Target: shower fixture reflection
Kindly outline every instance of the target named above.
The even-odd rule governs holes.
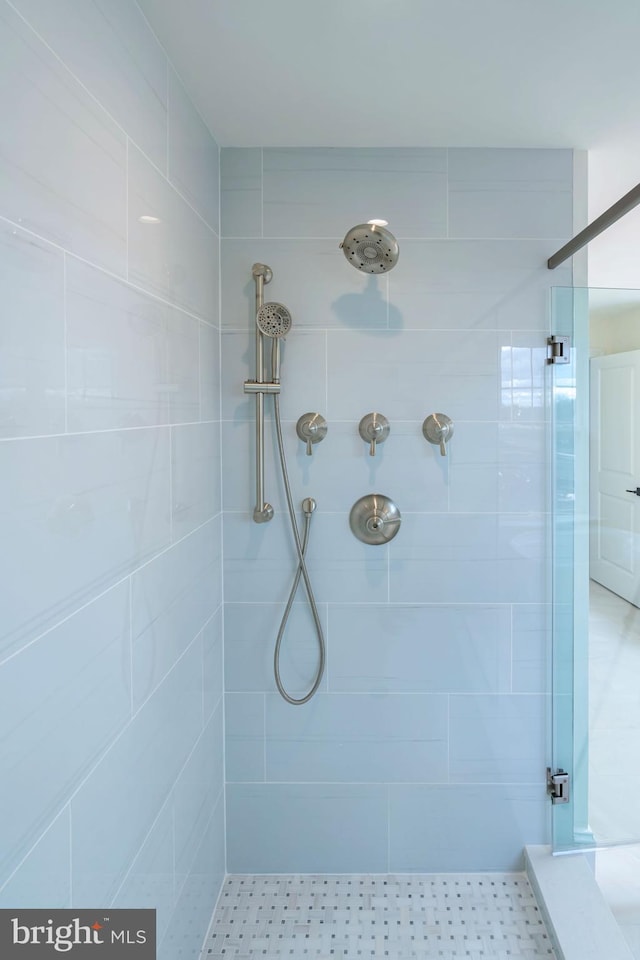
[[[324,636],[306,564],[306,556],[312,515],[317,506],[313,498],[305,498],[302,503],[304,525],[301,537],[291,491],[284,446],[279,402],[280,384],[280,342],[291,329],[292,322],[290,313],[281,303],[264,303],[264,284],[270,282],[273,274],[267,265],[256,262],[251,270],[255,282],[256,360],[256,379],[245,381],[244,392],[256,395],[256,504],[252,516],[256,523],[268,522],[274,517],[273,507],[264,499],[264,395],[273,395],[274,419],[281,472],[284,486],[291,529],[298,560],[295,575],[278,632],[274,652],[274,674],[277,690],[289,704],[300,705],[309,701],[318,689],[324,673],[326,653]],[[292,697],[284,687],[280,672],[280,656],[282,641],[301,578],[305,587],[319,648],[318,665],[315,678],[309,691],[301,698]],[[265,376],[265,337],[271,339],[270,380]],[[314,436],[310,442],[319,442],[326,432],[326,425],[321,436]]]

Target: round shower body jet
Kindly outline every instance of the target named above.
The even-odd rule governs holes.
[[[357,269],[366,273],[382,273],[387,272],[394,267],[398,260],[399,254],[398,244],[394,236],[384,226],[377,222],[370,221],[356,226],[349,230],[340,246],[347,260]]]

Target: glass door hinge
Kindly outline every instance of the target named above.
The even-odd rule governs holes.
[[[552,804],[569,803],[569,774],[560,768],[553,775],[550,767],[547,767],[547,792],[551,798]]]
[[[554,335],[547,338],[547,364],[562,364],[570,362],[570,336],[558,336]]]

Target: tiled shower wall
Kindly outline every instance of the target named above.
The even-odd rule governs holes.
[[[199,947],[223,872],[220,421],[219,401],[218,234],[223,233],[223,448],[225,528],[228,833],[229,871],[403,871],[512,869],[525,843],[546,840],[548,528],[544,351],[550,283],[569,284],[570,271],[546,272],[545,258],[573,232],[573,153],[541,150],[223,150],[222,231],[218,230],[218,152],[135,4],[121,0],[0,0],[4,165],[0,182],[2,317],[0,448],[4,530],[0,694],[2,763],[0,905],[21,906],[157,906],[162,958]],[[284,347],[282,404],[295,498],[317,498],[309,560],[328,643],[328,667],[319,695],[304,708],[288,707],[273,690],[271,650],[295,563],[270,441],[266,493],[277,508],[272,524],[253,525],[253,403],[242,394],[242,381],[253,375],[253,263],[260,259],[275,270],[266,296],[290,307],[295,325]],[[350,225],[383,215],[401,242],[401,262],[387,277],[365,277],[350,269],[336,245]],[[366,547],[351,536],[346,519],[354,500],[372,490],[391,495],[404,514],[400,534],[388,547]],[[285,642],[282,674],[294,694],[309,685],[317,652],[306,606],[297,603]],[[307,410],[327,416],[330,434],[309,459],[294,433],[295,420]],[[356,432],[359,419],[374,409],[390,417],[392,434],[373,459]],[[422,438],[421,421],[438,410],[455,418],[455,432],[445,459]]]
[[[0,688],[2,790],[0,794],[0,906],[157,906],[161,957],[192,955],[200,946],[224,871],[221,606],[221,513],[219,441],[218,150],[135,3],[124,0],[0,0],[0,87],[2,99],[0,202],[2,317],[0,328],[0,482],[2,497]]]
[[[548,272],[545,259],[574,232],[574,153],[569,150],[469,149],[226,149],[221,152],[223,391],[222,409],[225,594],[225,647],[228,871],[341,872],[510,870],[520,866],[524,843],[547,842],[550,808],[545,793],[549,711],[547,605],[550,554],[545,356],[550,286],[571,284],[570,268]],[[253,375],[253,285],[250,266],[257,260],[272,266],[273,278],[264,295],[289,307],[294,322],[284,348],[281,403],[295,500],[311,495],[317,500],[308,559],[328,643],[327,669],[320,691],[307,706],[290,706],[277,695],[272,678],[272,648],[295,565],[273,445],[268,441],[266,496],[277,508],[273,522],[258,526],[250,520],[254,494],[253,399],[243,396],[242,382]],[[386,276],[366,276],[349,267],[337,245],[350,227],[374,217],[387,219],[401,246],[398,266]],[[387,494],[403,512],[400,533],[386,546],[366,546],[352,536],[347,520],[353,502],[370,491]],[[305,606],[298,602],[285,638],[283,672],[290,689],[299,695],[311,682],[318,649]],[[422,438],[422,421],[433,411],[449,414],[456,424],[445,458]],[[328,418],[328,435],[309,458],[294,431],[297,418],[309,410]],[[357,432],[360,418],[374,410],[390,419],[391,435],[372,458]]]

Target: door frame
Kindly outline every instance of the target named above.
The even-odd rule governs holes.
[[[549,366],[548,392],[551,427],[551,607],[552,771],[561,769],[570,773],[570,801],[565,804],[554,804],[552,808],[552,846],[554,852],[568,852],[594,848],[595,840],[589,829],[588,814],[589,723],[588,714],[589,599],[589,288],[555,288],[551,292],[551,333],[571,337],[570,363]]]
[[[599,502],[600,486],[600,472],[603,463],[600,413],[603,391],[603,372],[615,368],[632,368],[633,389],[631,409],[635,408],[634,396],[638,379],[637,374],[640,358],[640,348],[590,357],[591,436],[593,440],[589,465],[591,490],[590,511],[591,542],[590,571],[594,580],[636,606],[640,595],[637,565],[636,527],[638,520],[636,512],[638,503],[620,495],[625,491],[629,494],[629,486],[638,482],[635,468],[638,452],[634,426],[638,423],[632,416],[629,422],[631,435],[626,436],[627,446],[632,452],[632,467],[626,474],[621,471],[616,472],[616,482],[619,486],[614,494],[630,511],[631,523],[627,530],[631,538],[632,560],[632,570],[619,573],[598,556],[601,530]],[[630,359],[633,354],[635,363]],[[623,440],[621,446],[626,447]],[[621,416],[628,416],[621,412]]]

